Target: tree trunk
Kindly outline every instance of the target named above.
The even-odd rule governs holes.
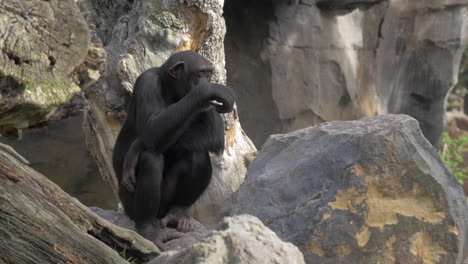
[[[89,88],[83,89],[91,107],[86,113],[84,125],[88,147],[95,158],[105,179],[110,183],[116,195],[118,191],[118,186],[111,162],[112,152],[116,138],[126,116],[126,106],[136,78],[144,71],[152,67],[158,67],[172,54],[178,51],[191,50],[202,55],[212,62],[215,67],[213,82],[226,83],[226,77],[223,40],[225,33],[225,24],[222,15],[222,1],[212,0],[202,1],[168,1],[146,0],[135,1],[131,6],[124,0],[108,1],[98,1],[80,0],[78,3],[89,24],[99,24],[95,37],[101,40],[107,53],[108,63],[106,75]],[[255,147],[242,130],[236,109],[233,114],[224,115],[225,119],[226,147],[223,156],[212,156],[213,176],[210,185],[203,195],[192,208],[192,215],[203,224],[213,224],[217,223],[219,209],[223,201],[237,189],[246,175],[245,155],[256,151]]]

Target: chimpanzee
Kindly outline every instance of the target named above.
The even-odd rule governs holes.
[[[224,123],[219,113],[232,112],[234,101],[234,93],[229,87],[209,82],[213,69],[212,64],[199,54],[189,51],[174,53],[161,67],[148,69],[137,78],[130,103],[127,118],[118,136],[113,153],[113,166],[119,182],[119,195],[127,215],[136,222],[137,231],[145,237],[151,238],[158,247],[165,249],[163,242],[169,238],[156,235],[169,224],[175,225],[179,231],[187,231],[191,228],[188,215],[189,208],[202,194],[210,182],[212,171],[209,152],[220,154],[224,149]],[[156,219],[161,219],[160,226],[156,225]]]

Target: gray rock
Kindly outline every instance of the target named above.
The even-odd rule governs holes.
[[[308,263],[460,263],[468,256],[468,208],[465,196],[459,183],[439,158],[437,152],[423,136],[416,120],[404,115],[388,115],[354,121],[326,123],[287,134],[271,136],[250,166],[246,179],[239,189],[225,205],[226,214],[254,214],[283,239],[293,243],[301,249]]]
[[[194,230],[186,233],[185,232],[183,237],[169,241],[165,243],[169,250],[175,250],[180,249],[187,248],[200,241],[205,237],[208,232],[203,225],[199,222],[192,218],[191,223]],[[135,223],[127,216],[118,212],[111,210],[104,210],[100,208],[94,207],[90,207],[91,210],[98,215],[108,221],[116,225],[136,232]],[[175,229],[167,227],[164,231],[169,235],[177,232]]]
[[[257,146],[261,146],[270,134],[287,132],[332,120],[349,120],[389,113],[405,113],[419,120],[424,135],[436,146],[443,128],[444,100],[448,92],[456,82],[462,52],[467,42],[466,32],[467,20],[466,12],[467,0],[395,1],[367,0],[298,0],[293,1],[273,1],[268,5],[258,1],[243,2],[239,1],[226,1],[225,13],[227,27],[226,46],[226,66],[228,73],[228,83],[236,89],[241,120],[244,128]]]
[[[165,252],[153,260],[148,264],[218,264],[224,263],[261,264],[279,263],[298,264],[304,263],[303,257],[299,250],[292,244],[281,241],[272,231],[265,226],[256,217],[246,215],[224,218],[217,231],[214,231],[201,242],[189,248],[178,251],[171,251]]]
[[[127,216],[116,211],[112,210],[105,210],[98,207],[89,207],[93,212],[111,223],[116,225],[136,232],[135,225],[135,223]]]

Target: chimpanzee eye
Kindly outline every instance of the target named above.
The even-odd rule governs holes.
[[[201,71],[198,73],[198,77],[201,78],[208,78],[208,80],[211,76],[211,71]]]
[[[204,71],[205,77],[210,78],[212,74],[212,72],[210,71]]]

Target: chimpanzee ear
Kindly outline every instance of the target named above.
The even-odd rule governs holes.
[[[175,63],[174,63],[168,71],[168,72],[172,77],[176,79],[180,79],[183,76],[184,72],[184,63],[183,61],[179,61]]]

